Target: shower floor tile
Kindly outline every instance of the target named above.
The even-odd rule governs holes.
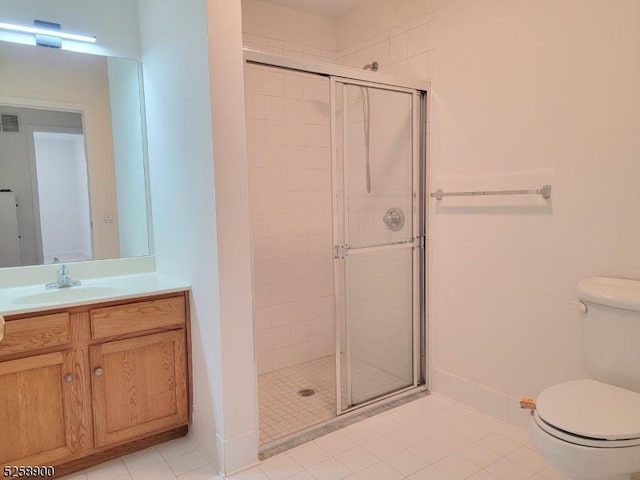
[[[259,396],[260,442],[264,444],[335,417],[336,411],[335,386],[335,364],[333,356],[326,356],[315,360],[273,371],[258,376]],[[297,392],[303,389],[314,389],[316,393],[309,397],[300,397]]]
[[[326,356],[304,363],[266,373],[258,377],[259,396],[260,441],[262,445],[323,422],[336,416],[335,369],[335,356]],[[408,382],[387,372],[354,359],[352,366],[352,394],[355,401],[375,396],[379,392],[393,391],[406,386]],[[314,389],[315,395],[303,397],[297,394],[301,389]],[[346,379],[346,362],[342,361],[341,377]],[[342,391],[342,402],[346,405],[346,392]]]

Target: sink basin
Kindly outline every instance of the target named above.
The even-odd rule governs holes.
[[[12,303],[17,304],[41,304],[62,302],[75,301],[117,294],[121,289],[113,287],[103,286],[80,286],[68,288],[46,290],[39,293],[24,296],[13,299]]]

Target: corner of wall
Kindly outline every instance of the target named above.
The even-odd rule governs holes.
[[[224,461],[221,471],[227,473],[249,466],[257,461],[258,448],[257,435],[257,398],[253,326],[253,302],[249,212],[248,174],[245,119],[242,38],[242,14],[239,2],[229,2],[225,0],[207,0],[209,44],[209,64],[213,149],[215,212],[217,234],[220,304],[220,341],[222,397],[221,419],[224,427],[218,442],[223,450]]]
[[[217,436],[225,434],[225,417],[234,409],[226,407],[223,394],[227,387],[223,380],[222,320],[220,310],[220,289],[218,244],[216,220],[212,130],[206,0],[191,1],[188,7],[180,0],[167,0],[159,3],[152,0],[138,0],[149,154],[149,175],[154,208],[152,212],[157,270],[185,281],[192,285],[191,310],[192,361],[194,413],[190,436],[207,455],[219,473],[224,471],[224,445]],[[188,118],[189,122],[174,122],[166,120]]]

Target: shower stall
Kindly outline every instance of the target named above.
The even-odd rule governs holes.
[[[426,389],[426,219],[425,212],[427,83],[374,72],[375,61],[360,70],[245,50],[245,78],[249,163],[249,181],[256,304],[255,319],[259,401],[260,440],[262,448],[274,447],[314,428]]]

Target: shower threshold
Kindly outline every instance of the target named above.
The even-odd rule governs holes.
[[[335,417],[337,412],[335,355],[328,355],[261,374],[258,379],[259,395],[260,443],[264,445],[325,422]],[[352,364],[352,371],[359,381],[352,384],[352,398],[359,399],[358,406],[371,402],[364,399],[380,399],[380,391],[397,393],[408,388],[407,380],[368,363],[353,359]],[[341,405],[347,405],[346,385],[342,383]],[[341,377],[346,378],[346,363],[342,357],[341,368]]]

